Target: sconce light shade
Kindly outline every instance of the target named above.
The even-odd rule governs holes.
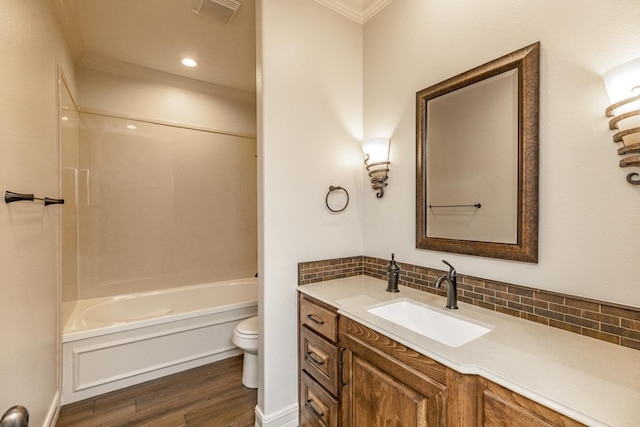
[[[606,88],[611,104],[615,104],[621,101],[640,95],[640,58],[624,63],[613,68],[606,72],[603,76]]]
[[[364,140],[362,145],[365,158],[365,169],[367,170],[371,183],[373,189],[379,192],[375,195],[379,198],[383,197],[384,193],[384,189],[387,185],[386,181],[388,177],[389,167],[389,150],[390,142],[389,138],[373,138]]]
[[[622,146],[618,150],[618,155],[633,155],[620,159],[619,167],[640,166],[640,128],[640,58],[615,66],[605,73],[603,77],[611,105],[605,111],[606,117],[612,117],[609,123],[609,129],[617,131],[613,136],[613,141],[617,143],[622,142]],[[630,173],[626,176],[628,182],[635,185],[640,185],[639,173]]]

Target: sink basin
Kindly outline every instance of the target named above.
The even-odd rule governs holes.
[[[484,326],[431,308],[425,305],[406,299],[401,299],[366,310],[370,313],[451,347],[459,347],[491,331],[490,327]]]

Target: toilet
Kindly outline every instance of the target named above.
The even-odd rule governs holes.
[[[258,317],[256,316],[244,320],[238,324],[234,330],[232,341],[235,345],[244,351],[244,357],[242,375],[242,381],[243,385],[249,388],[257,388],[258,384],[258,359],[257,355],[258,351]]]

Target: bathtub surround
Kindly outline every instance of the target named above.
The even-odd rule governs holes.
[[[79,195],[76,205],[64,207],[77,218],[78,244],[75,255],[64,250],[63,271],[77,263],[77,292],[63,292],[63,302],[72,300],[66,293],[86,299],[220,281],[252,276],[257,269],[256,144],[256,139],[124,118],[81,112],[77,151],[78,165],[72,172],[63,176],[63,187],[69,195]],[[64,282],[63,290],[68,291],[75,284]]]
[[[193,128],[213,130],[247,136],[256,136],[255,94],[219,87],[212,88],[208,84],[189,79],[180,78],[174,75],[103,58],[96,59],[87,54],[76,69],[77,83],[82,111],[105,112],[136,118],[142,118],[169,123],[186,125]]]
[[[61,222],[60,261],[62,266],[61,271],[62,300],[73,301],[78,300],[78,275],[79,271],[78,264],[78,211],[77,207],[80,194],[76,191],[76,187],[80,187],[78,180],[82,178],[78,165],[78,135],[79,115],[77,101],[64,78],[59,84],[60,96],[60,107],[59,114],[61,118],[60,127],[60,177],[61,193],[67,197],[65,204],[61,206]]]
[[[496,311],[520,318],[638,350],[640,350],[640,309],[542,290],[520,285],[494,281],[462,274],[458,274],[458,300],[490,310]],[[299,284],[303,285],[335,279],[361,275],[365,275],[386,281],[388,260],[365,256],[351,257],[298,263]],[[434,281],[445,271],[399,262],[400,270],[399,284],[441,296],[446,298],[446,290],[434,288]]]

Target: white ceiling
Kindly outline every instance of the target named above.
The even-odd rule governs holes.
[[[192,13],[193,0],[56,0],[63,24],[77,62],[95,68],[124,70],[123,74],[134,69],[138,76],[148,71],[156,77],[161,73],[165,81],[172,76],[180,76],[183,83],[188,79],[226,90],[231,89],[241,94],[254,96],[255,92],[255,0],[239,0],[242,4],[232,21],[228,24]],[[315,0],[320,3],[360,23],[365,22],[392,0]],[[186,56],[195,57],[201,64],[195,68],[187,68],[179,63],[179,58]]]

